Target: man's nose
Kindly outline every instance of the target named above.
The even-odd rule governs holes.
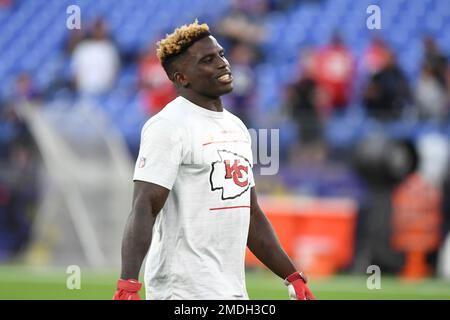
[[[218,66],[217,67],[221,69],[222,68],[228,67],[230,66],[229,63],[225,57],[219,57],[218,64]]]

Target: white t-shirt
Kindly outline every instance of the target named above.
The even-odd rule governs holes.
[[[182,97],[177,97],[160,112],[146,122],[142,130],[140,150],[135,169],[134,179],[154,183],[171,190],[163,208],[158,215],[154,225],[152,242],[148,253],[145,269],[145,282],[147,299],[249,299],[246,291],[244,262],[250,219],[250,190],[254,185],[252,170],[253,163],[250,136],[243,122],[227,111],[219,112],[211,111],[196,105]]]

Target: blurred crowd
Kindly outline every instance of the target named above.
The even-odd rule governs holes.
[[[381,35],[375,34],[362,55],[356,55],[346,43],[344,34],[335,29],[326,45],[302,48],[298,53],[297,67],[292,70],[293,77],[284,87],[276,114],[265,115],[260,113],[255,69],[263,63],[277,65],[277,61],[267,60],[264,44],[268,33],[264,18],[271,12],[284,12],[298,1],[256,1],[232,1],[230,11],[212,26],[231,64],[234,78],[234,91],[224,98],[227,106],[251,128],[264,128],[268,119],[279,119],[275,125],[292,137],[281,141],[281,162],[279,175],[258,177],[261,192],[280,194],[304,194],[319,197],[349,197],[358,202],[357,250],[353,269],[375,263],[392,272],[398,272],[405,261],[403,252],[408,249],[400,239],[393,245],[391,239],[401,235],[407,222],[395,224],[392,219],[401,219],[403,201],[396,201],[393,196],[399,192],[419,207],[417,215],[426,218],[428,207],[434,207],[438,217],[435,223],[424,224],[423,228],[439,237],[427,247],[429,261],[435,268],[437,252],[450,226],[449,135],[441,134],[449,129],[450,93],[450,72],[448,56],[431,36],[424,35],[419,77],[411,79],[403,70],[395,52]],[[68,30],[63,52],[68,62],[68,68],[56,77],[47,88],[35,90],[32,73],[18,74],[12,93],[1,101],[0,116],[1,135],[0,172],[0,260],[12,257],[26,245],[38,194],[36,178],[39,153],[25,122],[21,117],[20,108],[23,101],[46,102],[64,94],[79,97],[100,98],[117,88],[118,77],[123,70],[131,70],[135,80],[126,89],[135,92],[144,116],[148,118],[160,110],[176,96],[173,86],[166,76],[155,54],[155,39],[149,39],[148,48],[140,51],[125,50],[119,47],[105,19],[99,17],[80,30]],[[378,129],[346,146],[330,143],[330,127],[338,126],[335,131],[336,135],[345,130],[348,118],[363,119],[360,125]],[[418,133],[415,137],[390,134],[383,128],[407,123],[434,129]],[[418,188],[423,194],[434,193],[437,197],[417,197]],[[137,150],[136,143],[129,148],[135,158]]]

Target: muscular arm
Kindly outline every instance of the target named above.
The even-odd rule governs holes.
[[[287,255],[281,246],[277,237],[269,221],[258,205],[255,188],[251,188],[251,215],[249,232],[247,244],[252,253],[274,273],[283,279],[296,271],[296,267]]]
[[[134,186],[134,190],[132,210],[128,218],[123,237],[122,244],[122,266],[121,279],[138,279],[141,266],[145,256],[151,243],[153,226],[156,218],[163,206],[169,194],[169,190],[165,188],[155,184],[139,181],[135,181]]]

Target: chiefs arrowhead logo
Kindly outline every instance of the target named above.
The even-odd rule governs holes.
[[[212,163],[211,166],[210,182],[212,191],[221,190],[222,192],[221,196],[222,200],[237,198],[248,190],[250,186],[248,178],[251,167],[250,162],[244,157],[232,152],[225,150],[218,150],[219,160]]]

